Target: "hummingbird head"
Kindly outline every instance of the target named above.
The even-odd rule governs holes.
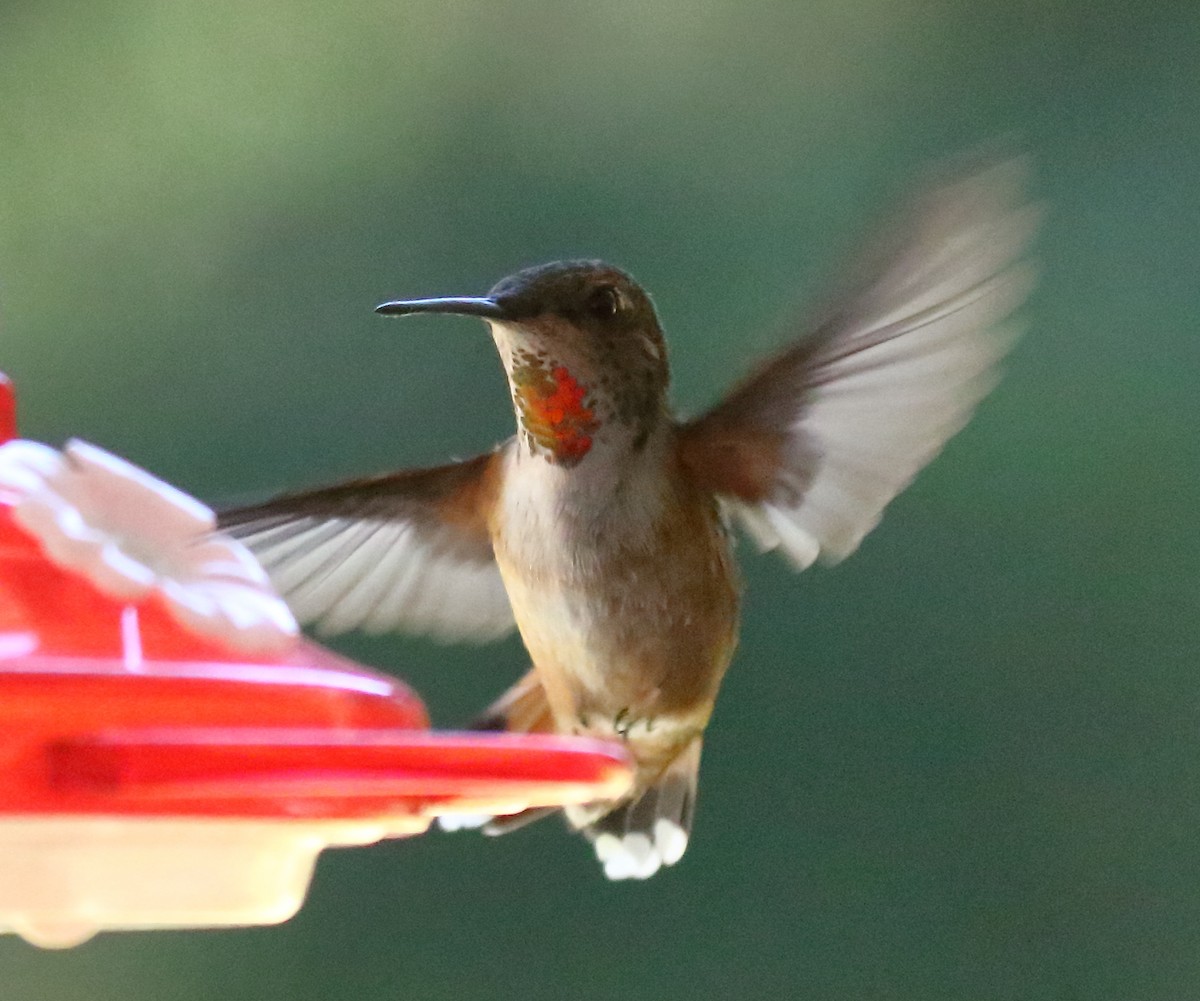
[[[523,442],[533,451],[556,463],[571,466],[583,460],[597,442],[640,451],[665,416],[669,373],[664,339],[652,303],[643,289],[627,273],[600,261],[566,261],[531,267],[499,281],[485,297],[411,300],[383,303],[375,311],[387,314],[438,312],[480,316],[487,322],[505,366]]]

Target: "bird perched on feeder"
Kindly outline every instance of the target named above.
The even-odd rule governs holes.
[[[498,350],[510,387],[518,433],[488,453],[449,465],[394,473],[284,497],[223,515],[221,525],[251,546],[298,617],[332,633],[354,629],[422,632],[446,639],[487,640],[518,627],[533,667],[479,718],[479,727],[613,738],[624,741],[638,765],[634,787],[623,800],[567,810],[569,822],[589,837],[610,878],[645,877],[682,856],[692,824],[702,737],[737,639],[740,584],[726,523],[736,521],[765,549],[780,548],[798,569],[848,556],[878,521],[884,507],[963,425],[994,382],[996,364],[1014,339],[1010,316],[1032,287],[1031,266],[1023,259],[1039,214],[1025,199],[1023,164],[1005,160],[926,187],[892,228],[870,244],[849,288],[796,339],[758,367],[710,411],[689,421],[675,418],[668,403],[669,366],[663,334],[649,296],[627,273],[598,261],[566,261],[526,269],[500,281],[486,296],[393,301],[376,307],[383,314],[447,313],[483,318]],[[493,833],[520,826],[519,816],[488,819]]]

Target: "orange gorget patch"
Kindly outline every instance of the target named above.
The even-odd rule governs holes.
[[[534,363],[517,365],[511,375],[523,428],[531,441],[552,454],[555,460],[571,466],[583,458],[592,446],[592,434],[600,427],[592,409],[583,403],[588,391],[572,377],[566,367],[560,365],[549,370],[540,360]]]

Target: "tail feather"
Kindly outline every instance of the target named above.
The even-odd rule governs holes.
[[[677,863],[686,850],[693,822],[702,739],[696,735],[642,794],[613,808],[606,802],[565,808],[569,824],[590,840],[609,880],[649,878],[662,867]],[[528,672],[469,725],[474,730],[554,733],[554,723],[543,688],[534,670]],[[444,831],[478,827],[489,836],[509,833],[559,811],[550,807],[536,807],[506,816],[448,814],[437,819]]]
[[[527,673],[470,723],[467,729],[485,731],[507,731],[517,733],[538,733],[553,732],[554,724],[544,689],[534,669],[530,669]]]
[[[483,833],[489,836],[497,836],[511,833],[540,820],[559,812],[560,807],[532,807],[512,815],[491,817],[482,827]]]
[[[672,762],[657,781],[638,798],[625,803],[583,827],[583,832],[591,841],[609,879],[645,879],[655,874],[661,867],[675,864],[685,852],[691,832],[696,802],[698,772],[702,742],[697,736]]]
[[[535,670],[531,669],[486,709],[468,724],[469,730],[523,733],[549,733],[554,731],[553,720],[544,690]],[[558,808],[538,807],[505,816],[496,816],[481,814],[446,814],[438,817],[438,824],[443,830],[480,829],[489,836],[509,833],[556,812]]]

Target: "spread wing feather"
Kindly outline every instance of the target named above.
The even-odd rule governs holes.
[[[374,633],[396,630],[427,634],[439,639],[486,641],[504,635],[514,627],[511,608],[494,559],[482,509],[498,452],[460,463],[403,472],[282,497],[260,505],[222,513],[219,526],[241,540],[254,552],[300,621],[315,623],[320,631],[331,634],[359,628]]]
[[[879,520],[886,505],[965,423],[997,378],[996,366],[1017,335],[1010,317],[1032,288],[1033,270],[1024,257],[1040,213],[1024,199],[1024,164],[1007,160],[928,190],[911,205],[901,225],[873,245],[873,257],[858,270],[859,283],[828,310],[807,337],[782,349],[708,413],[680,428],[680,458],[695,480],[716,494],[764,549],[781,548],[800,569],[818,559],[833,563],[852,553]]]

